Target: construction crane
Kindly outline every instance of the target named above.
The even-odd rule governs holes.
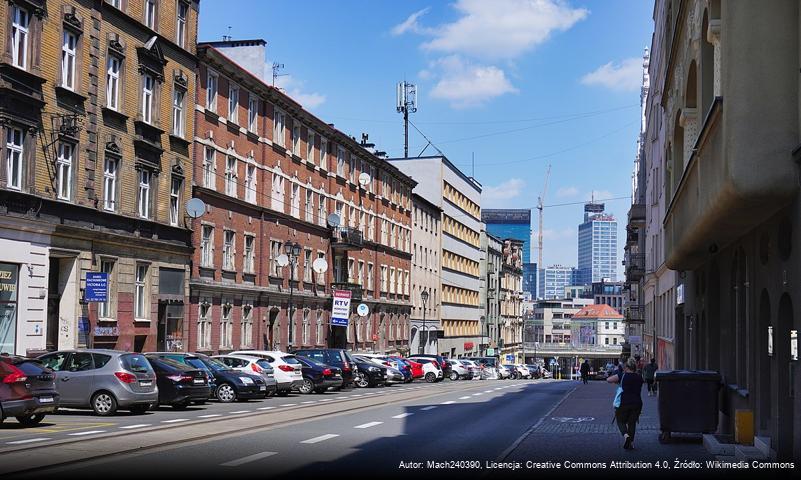
[[[543,190],[538,198],[537,208],[539,212],[538,243],[538,269],[543,269],[543,210],[544,207],[543,202],[544,202],[548,187],[551,167],[549,163],[545,178]]]

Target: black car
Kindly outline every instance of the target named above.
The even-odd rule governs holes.
[[[60,397],[55,386],[55,373],[37,360],[18,356],[6,355],[0,355],[0,424],[8,417],[15,417],[19,423],[25,426],[33,426],[39,424],[44,418],[46,413],[55,412],[58,407]]]
[[[186,408],[190,403],[204,401],[209,398],[211,392],[206,371],[192,367],[180,362],[167,358],[160,358],[148,355],[148,359],[156,374],[159,404],[164,405],[171,405],[174,409],[179,410]]]
[[[431,359],[436,361],[440,368],[443,372],[443,378],[450,378],[452,367],[445,357],[440,355],[422,354],[415,355],[410,355],[409,358],[413,360],[417,358],[426,358]]]
[[[303,384],[299,389],[300,393],[308,394],[313,392],[318,393],[322,393],[331,387],[341,387],[343,382],[342,373],[341,369],[327,365],[304,356],[296,355],[294,356],[302,365]]]
[[[318,349],[300,349],[292,352],[293,354],[303,356],[315,361],[334,367],[341,369],[343,381],[342,386],[345,387],[352,386],[354,382],[354,359],[343,349],[335,349],[322,348]]]
[[[224,403],[265,397],[266,384],[260,376],[237,371],[216,360],[203,354],[194,353],[157,352],[148,355],[175,360],[195,368],[204,370],[209,377],[214,379],[215,386],[211,391],[210,397]]]
[[[356,372],[354,375],[354,383],[358,388],[382,386],[386,383],[387,375],[387,368],[379,366],[377,364],[354,358],[353,361],[356,368]]]

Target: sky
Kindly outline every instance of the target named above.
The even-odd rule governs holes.
[[[309,110],[347,134],[360,138],[362,133],[393,158],[403,156],[403,116],[396,112],[396,83],[404,80],[418,86],[418,111],[410,115],[409,156],[437,154],[426,138],[468,175],[472,175],[483,185],[482,208],[534,208],[543,190],[546,173],[550,164],[550,179],[545,198],[543,264],[577,265],[577,229],[583,218],[582,200],[619,198],[605,202],[608,211],[619,219],[619,262],[622,258],[640,114],[639,105],[643,49],[651,45],[653,2],[642,0],[454,0],[447,2],[428,0],[383,1],[355,0],[321,1],[303,0],[205,0],[201,2],[199,41],[214,41],[230,34],[235,40],[262,38],[267,41],[267,62],[284,64],[276,83]],[[537,209],[532,210],[532,235],[537,238]],[[622,281],[622,265],[617,267]]]

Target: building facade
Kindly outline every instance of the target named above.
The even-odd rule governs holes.
[[[503,347],[500,352],[504,359],[513,358],[515,362],[523,363],[524,359],[522,335],[523,331],[523,311],[522,307],[523,293],[522,285],[523,279],[522,261],[524,242],[518,239],[508,238],[503,240],[503,261],[501,271],[500,293],[501,335],[503,342]]]
[[[799,89],[797,63],[799,56],[799,11],[797,2],[769,3],[659,0],[654,6],[655,31],[651,54],[651,77],[654,102],[649,102],[647,139],[663,138],[662,164],[656,185],[665,201],[663,246],[666,267],[678,272],[675,296],[669,296],[663,308],[675,311],[675,323],[655,327],[657,336],[673,337],[676,367],[717,370],[723,377],[719,430],[731,434],[737,409],[752,410],[758,446],[781,459],[801,458],[801,371],[798,366],[796,337],[801,323],[801,302],[798,285],[801,280],[801,253],[797,239],[801,237],[801,194],[799,187]],[[767,54],[758,64],[742,53],[758,50]]]
[[[411,324],[410,351],[414,353],[436,354],[438,337],[441,330],[440,315],[440,292],[442,292],[440,255],[442,236],[441,224],[442,208],[413,192],[412,197],[413,220],[412,235],[412,244],[411,301],[412,305]],[[424,290],[428,296],[427,301],[421,300]]]
[[[0,4],[4,35],[0,39],[0,131],[3,163],[0,170],[0,268],[4,277],[0,329],[0,351],[23,354],[37,351],[90,346],[141,351],[162,348],[173,342],[183,342],[187,332],[184,320],[192,236],[184,205],[191,195],[192,172],[190,147],[194,121],[188,110],[194,103],[198,1],[155,2],[143,0],[89,2],[72,1],[14,0]],[[87,285],[87,273],[96,273],[107,280]]]
[[[452,357],[477,354],[482,343],[481,326],[482,309],[480,295],[480,251],[481,213],[480,203],[481,185],[460,171],[444,156],[388,159],[391,163],[418,182],[414,192],[443,209],[441,223],[442,237],[441,265],[442,269],[441,320],[443,335],[438,341],[439,353]]]
[[[566,287],[573,285],[573,268],[560,265],[552,265],[548,267],[540,268],[538,272],[538,299],[555,299],[564,298]]]
[[[411,305],[411,180],[361,144],[312,115],[290,97],[267,84],[263,78],[266,44],[262,39],[203,43],[198,46],[199,62],[194,147],[195,195],[206,203],[205,212],[193,222],[195,250],[190,287],[191,306],[189,318],[191,350],[214,353],[249,348],[290,350],[301,347],[324,346],[383,352],[408,352]],[[351,291],[351,313],[347,327],[331,325],[332,291]],[[363,318],[354,311],[360,302],[369,306],[369,314]]]
[[[592,284],[587,294],[593,298],[595,304],[600,305],[607,305],[611,307],[621,315],[624,310],[624,294],[625,282],[607,282],[603,281]]]
[[[501,280],[503,261],[503,243],[501,239],[490,234],[482,228],[481,237],[481,297],[484,304],[484,311],[482,325],[482,336],[487,338],[485,350],[480,353],[488,355],[498,355],[503,346],[503,337],[501,333]]]
[[[509,238],[524,241],[522,250],[523,256],[524,283],[523,288],[532,298],[536,296],[536,263],[531,263],[531,209],[482,209],[482,220],[487,226],[487,232],[501,239]]]
[[[604,204],[598,203],[587,203],[584,208],[584,222],[578,226],[578,277],[576,285],[589,285],[594,282],[598,282],[604,279],[617,280],[617,222],[613,216],[604,212]]]

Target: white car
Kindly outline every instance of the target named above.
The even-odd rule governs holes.
[[[243,350],[233,352],[229,355],[241,355],[252,356],[262,358],[267,360],[273,368],[275,379],[278,382],[277,391],[277,396],[286,396],[293,390],[299,389],[303,385],[302,367],[301,363],[296,359],[294,355],[279,351]]]
[[[266,396],[271,396],[275,394],[277,390],[277,382],[274,375],[274,370],[267,360],[259,357],[242,355],[219,355],[210,357],[236,370],[251,374],[256,374],[261,376],[264,380],[267,386],[267,392]]]
[[[521,378],[526,379],[531,378],[531,372],[527,366],[522,364],[516,364],[518,365],[514,365],[515,371],[516,369],[517,374],[516,378],[520,379]]]
[[[417,358],[413,358],[412,360],[421,364],[423,368],[423,377],[427,383],[432,383],[444,380],[443,372],[436,359],[419,357]]]
[[[507,366],[498,364],[500,365],[497,366],[498,372],[498,378],[501,379],[507,379],[512,378],[512,373]]]
[[[482,375],[482,369],[479,365],[472,361],[468,360],[460,359],[459,361],[470,373],[473,380],[480,380],[486,378],[486,377]]]
[[[463,364],[461,360],[453,359],[449,359],[445,360],[451,365],[450,379],[454,381],[461,379],[473,379],[473,374],[469,368]]]

